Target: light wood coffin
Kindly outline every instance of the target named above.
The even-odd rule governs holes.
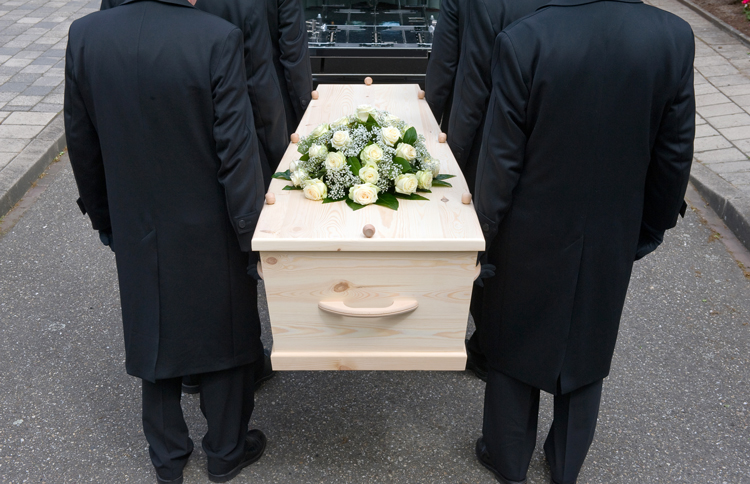
[[[447,144],[438,142],[440,130],[425,100],[418,98],[418,85],[320,85],[317,100],[312,100],[298,129],[300,136],[309,134],[316,126],[354,112],[358,105],[369,104],[403,118],[427,138],[428,152],[442,162],[441,173],[453,174],[452,188],[433,188],[428,201],[400,201],[399,211],[372,205],[354,212],[343,202],[324,204],[305,199],[302,192],[282,190],[290,182],[273,179],[269,192],[275,194],[275,203],[264,206],[253,240],[253,249],[260,253],[273,337],[272,363],[275,370],[464,370],[466,358],[464,342],[477,254],[485,245],[473,204],[462,204],[462,195],[469,191]],[[290,162],[299,158],[296,143],[291,143],[277,171],[286,170]],[[372,238],[365,238],[362,227],[371,223],[376,231]]]

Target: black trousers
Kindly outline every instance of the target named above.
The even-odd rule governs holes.
[[[472,291],[472,295],[470,303],[470,312],[475,325],[475,329],[467,344],[467,349],[474,360],[476,362],[486,369],[487,361],[483,350],[481,346],[482,332],[482,317],[483,295],[484,288],[475,284]]]
[[[208,430],[202,441],[202,446],[207,456],[209,473],[226,474],[239,464],[244,454],[244,445],[250,419],[254,406],[254,389],[253,364],[194,376],[200,382],[200,395],[201,409],[207,421]],[[158,380],[154,383],[142,380],[142,416],[144,433],[149,444],[150,457],[158,475],[165,480],[178,479],[194,447],[180,406],[182,377],[168,379]]]
[[[490,368],[485,395],[483,438],[495,468],[508,480],[521,481],[525,479],[536,442],[540,390]],[[594,436],[599,409],[603,381],[599,380],[569,393],[554,396],[554,418],[543,448],[550,468],[553,481],[557,484],[571,484],[575,483]]]

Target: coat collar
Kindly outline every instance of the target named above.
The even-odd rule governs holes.
[[[154,0],[162,3],[166,3],[175,5],[180,6],[193,8],[195,7],[186,0]],[[134,3],[139,1],[141,0],[125,0],[121,5]]]
[[[643,3],[642,0],[551,0],[550,2],[544,5],[539,7],[537,10],[550,6],[576,6],[599,2],[600,1],[614,1],[626,3]]]

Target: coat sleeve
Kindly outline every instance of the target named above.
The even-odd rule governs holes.
[[[478,133],[491,91],[490,71],[487,67],[487,60],[493,51],[493,43],[497,35],[484,1],[476,0],[467,2],[466,25],[472,25],[464,31],[458,67],[449,129],[450,136],[448,142],[459,166],[464,167],[472,147],[480,138],[482,133]]]
[[[244,31],[244,54],[247,82],[247,91],[252,107],[264,175],[264,183],[266,187],[270,184],[272,172],[281,160],[288,146],[288,141],[285,112],[283,108],[283,98],[273,61],[273,48],[265,15],[248,15]],[[261,36],[256,34],[262,32]]]
[[[301,0],[278,0],[278,14],[280,61],[284,69],[287,86],[297,119],[295,125],[301,119],[311,99],[311,92],[313,87],[308,45],[307,32]]]
[[[477,171],[475,200],[476,208],[488,249],[498,230],[500,223],[512,204],[512,194],[519,180],[523,166],[527,141],[526,114],[529,97],[529,90],[520,67],[510,38],[503,32],[498,35],[493,52],[492,73],[492,90]]]
[[[98,134],[85,103],[76,78],[75,61],[72,51],[72,42],[68,42],[66,55],[64,103],[64,117],[66,138],[71,165],[78,188],[80,198],[77,203],[83,212],[88,214],[92,222],[93,229],[105,232],[111,232],[111,224],[104,165]]]
[[[645,184],[643,216],[642,221],[652,229],[662,232],[675,226],[681,209],[688,182],[693,155],[693,146],[695,131],[695,108],[693,59],[694,55],[694,39],[691,33],[688,40],[690,47],[684,66],[684,70],[675,97],[665,110],[652,151]]]
[[[435,29],[431,53],[426,72],[425,85],[425,98],[436,119],[439,124],[447,107],[448,100],[453,89],[459,55],[459,47],[458,0],[442,0],[439,19]]]
[[[226,38],[219,58],[212,62],[211,85],[214,105],[214,118],[213,133],[220,165],[218,172],[218,180],[224,188],[228,212],[238,237],[241,250],[250,252],[253,233],[263,203],[264,189],[257,137],[255,133],[252,109],[246,90],[246,76],[243,59],[243,38],[240,29],[233,29]]]

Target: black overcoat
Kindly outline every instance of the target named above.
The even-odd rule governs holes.
[[[308,45],[308,37],[303,6],[300,0],[266,0],[268,21],[274,54],[273,59],[282,92],[286,117],[288,136],[296,131],[300,121],[311,99],[311,94],[313,87],[312,75]]]
[[[131,0],[116,8],[91,14],[71,24],[67,51],[64,113],[69,154],[82,201],[96,230],[112,231],[118,272],[128,373],[150,381],[183,375],[211,372],[251,363],[262,354],[255,282],[246,272],[252,236],[263,199],[264,188],[251,107],[245,88],[246,82],[242,53],[243,33],[226,21],[193,8],[186,0]]]
[[[679,17],[638,1],[554,0],[550,4],[507,28],[496,39],[492,63],[493,86],[476,183],[476,207],[488,245],[489,261],[497,266],[496,276],[486,280],[484,292],[485,351],[493,368],[543,390],[568,392],[608,375],[642,222],[660,232],[675,226],[689,178],[695,127],[693,76],[694,38],[689,25]]]
[[[250,98],[254,116],[256,133],[260,146],[260,153],[266,186],[270,184],[271,178],[286,150],[289,142],[282,90],[277,75],[273,58],[274,54],[265,9],[265,0],[197,0],[195,7],[199,9],[223,18],[241,29],[244,39],[244,56],[247,81],[247,92]],[[124,0],[102,0],[101,9],[105,10],[122,4]]]
[[[448,130],[448,143],[468,183],[469,189],[473,191],[487,108],[491,90],[491,56],[496,36],[506,27],[517,20],[533,12],[550,0],[473,0],[463,2],[463,20],[472,27],[465,31],[460,46],[460,53],[452,102],[451,115]]]
[[[440,4],[440,15],[436,26],[425,78],[425,98],[435,118],[445,133],[449,134],[449,123],[456,73],[458,67],[465,20],[463,11],[468,0],[442,0]]]

